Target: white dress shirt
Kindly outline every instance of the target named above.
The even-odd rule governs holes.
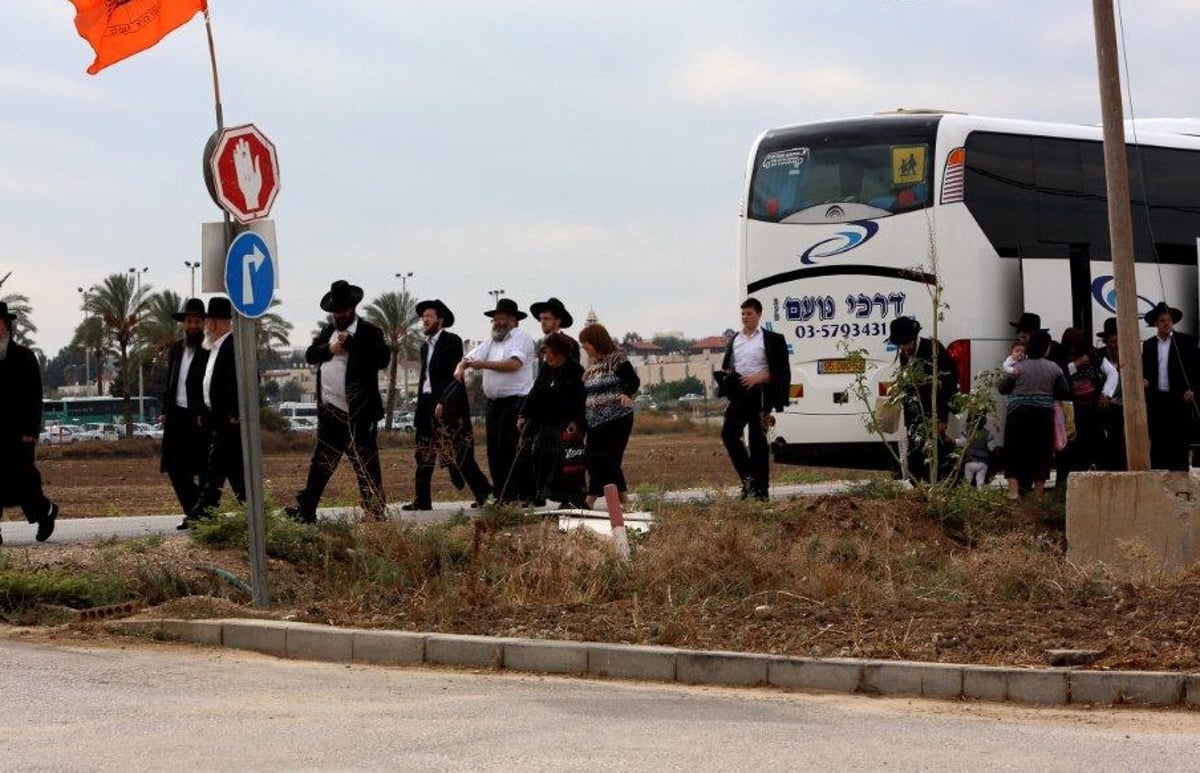
[[[211,387],[217,355],[225,341],[230,335],[232,331],[228,331],[213,342],[209,357],[206,364],[205,372],[203,382],[203,394],[206,407],[211,410],[212,406],[211,395]]]
[[[348,353],[344,350],[339,354],[335,354],[327,361],[320,365],[321,387],[321,400],[343,411],[349,412],[348,401],[345,388]],[[330,341],[341,332],[347,332],[351,337],[357,332],[358,320],[356,316],[350,326],[344,331],[334,330]]]
[[[485,396],[490,399],[500,399],[508,397],[527,395],[533,386],[533,362],[535,358],[535,349],[533,339],[525,332],[518,328],[512,330],[503,342],[495,342],[489,337],[474,348],[467,356],[470,359],[490,361],[503,361],[516,358],[520,363],[520,368],[510,372],[483,369],[482,386]]]
[[[757,327],[751,335],[747,336],[743,330],[735,336],[733,344],[733,359],[734,369],[739,375],[744,376],[765,372],[769,370],[765,349],[765,338],[761,327]]]
[[[426,394],[432,394],[432,390],[430,376],[430,369],[432,357],[435,349],[436,344],[442,333],[441,328],[431,336],[427,337],[427,350],[425,360],[425,377],[421,385],[421,393]]]
[[[176,406],[183,408],[188,408],[188,400],[186,382],[195,353],[195,347],[185,346],[183,347],[176,392],[174,398]]]
[[[1169,367],[1169,353],[1172,336],[1169,335],[1165,340],[1157,335],[1158,368],[1157,387],[1158,391],[1168,392],[1170,389],[1168,365]]]

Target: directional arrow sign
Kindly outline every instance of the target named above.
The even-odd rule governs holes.
[[[227,251],[224,274],[226,291],[234,308],[245,318],[258,318],[267,311],[273,298],[275,283],[275,262],[264,239],[256,233],[244,232],[235,238]]]

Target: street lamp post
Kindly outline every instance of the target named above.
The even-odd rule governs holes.
[[[90,383],[90,353],[88,345],[85,340],[81,345],[85,353],[85,395]],[[91,292],[91,288],[86,289],[80,286],[76,288],[82,297],[82,304],[83,320],[86,324],[88,310],[87,309],[88,300]],[[101,366],[98,361],[98,368]]]
[[[195,288],[195,274],[196,270],[201,265],[200,261],[191,261],[185,260],[184,263],[185,267],[189,268],[191,275],[191,289],[189,297],[196,297]]]
[[[493,304],[497,303],[499,298],[504,295],[506,291],[502,289],[493,289],[488,291],[488,294],[493,298]]]
[[[139,379],[139,404],[138,408],[139,422],[144,423],[145,419],[144,390],[144,380],[143,365],[139,361],[139,371],[138,375]],[[148,266],[140,269],[133,267],[128,268],[129,273],[133,275],[135,279],[135,299],[140,298],[140,290],[141,276],[150,269]]]
[[[407,405],[409,388],[408,375],[407,340],[410,322],[406,314],[406,307],[408,299],[406,286],[407,280],[414,276],[413,271],[395,273],[395,277],[400,279],[402,290],[400,300],[401,307],[399,311],[405,317],[402,321],[401,346],[400,356],[402,357],[401,364],[404,401]],[[389,424],[392,419],[389,415]]]

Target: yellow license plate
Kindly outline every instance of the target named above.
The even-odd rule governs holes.
[[[817,361],[817,372],[820,374],[859,374],[865,372],[865,361],[861,359],[840,358],[842,359],[823,359]]]

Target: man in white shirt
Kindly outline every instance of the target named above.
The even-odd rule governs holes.
[[[170,347],[168,361],[167,386],[162,398],[163,414],[162,418],[163,430],[160,471],[167,473],[184,514],[191,512],[199,498],[208,449],[208,435],[204,421],[203,380],[209,353],[203,348],[205,317],[205,303],[199,298],[190,298],[173,318],[182,323],[184,336]]]
[[[1189,470],[1188,448],[1196,410],[1193,389],[1200,375],[1197,365],[1197,339],[1173,329],[1182,317],[1181,311],[1162,301],[1143,316],[1146,324],[1156,328],[1156,334],[1143,343],[1142,355],[1152,469]]]
[[[495,310],[484,312],[492,321],[491,335],[468,353],[455,369],[455,378],[463,382],[467,370],[482,370],[482,389],[488,400],[486,412],[487,453],[493,488],[498,502],[527,501],[533,496],[531,472],[527,463],[518,459],[518,450],[521,440],[517,425],[521,403],[533,385],[533,367],[536,355],[534,342],[530,336],[518,328],[519,322],[527,316],[512,299],[499,298]]]

